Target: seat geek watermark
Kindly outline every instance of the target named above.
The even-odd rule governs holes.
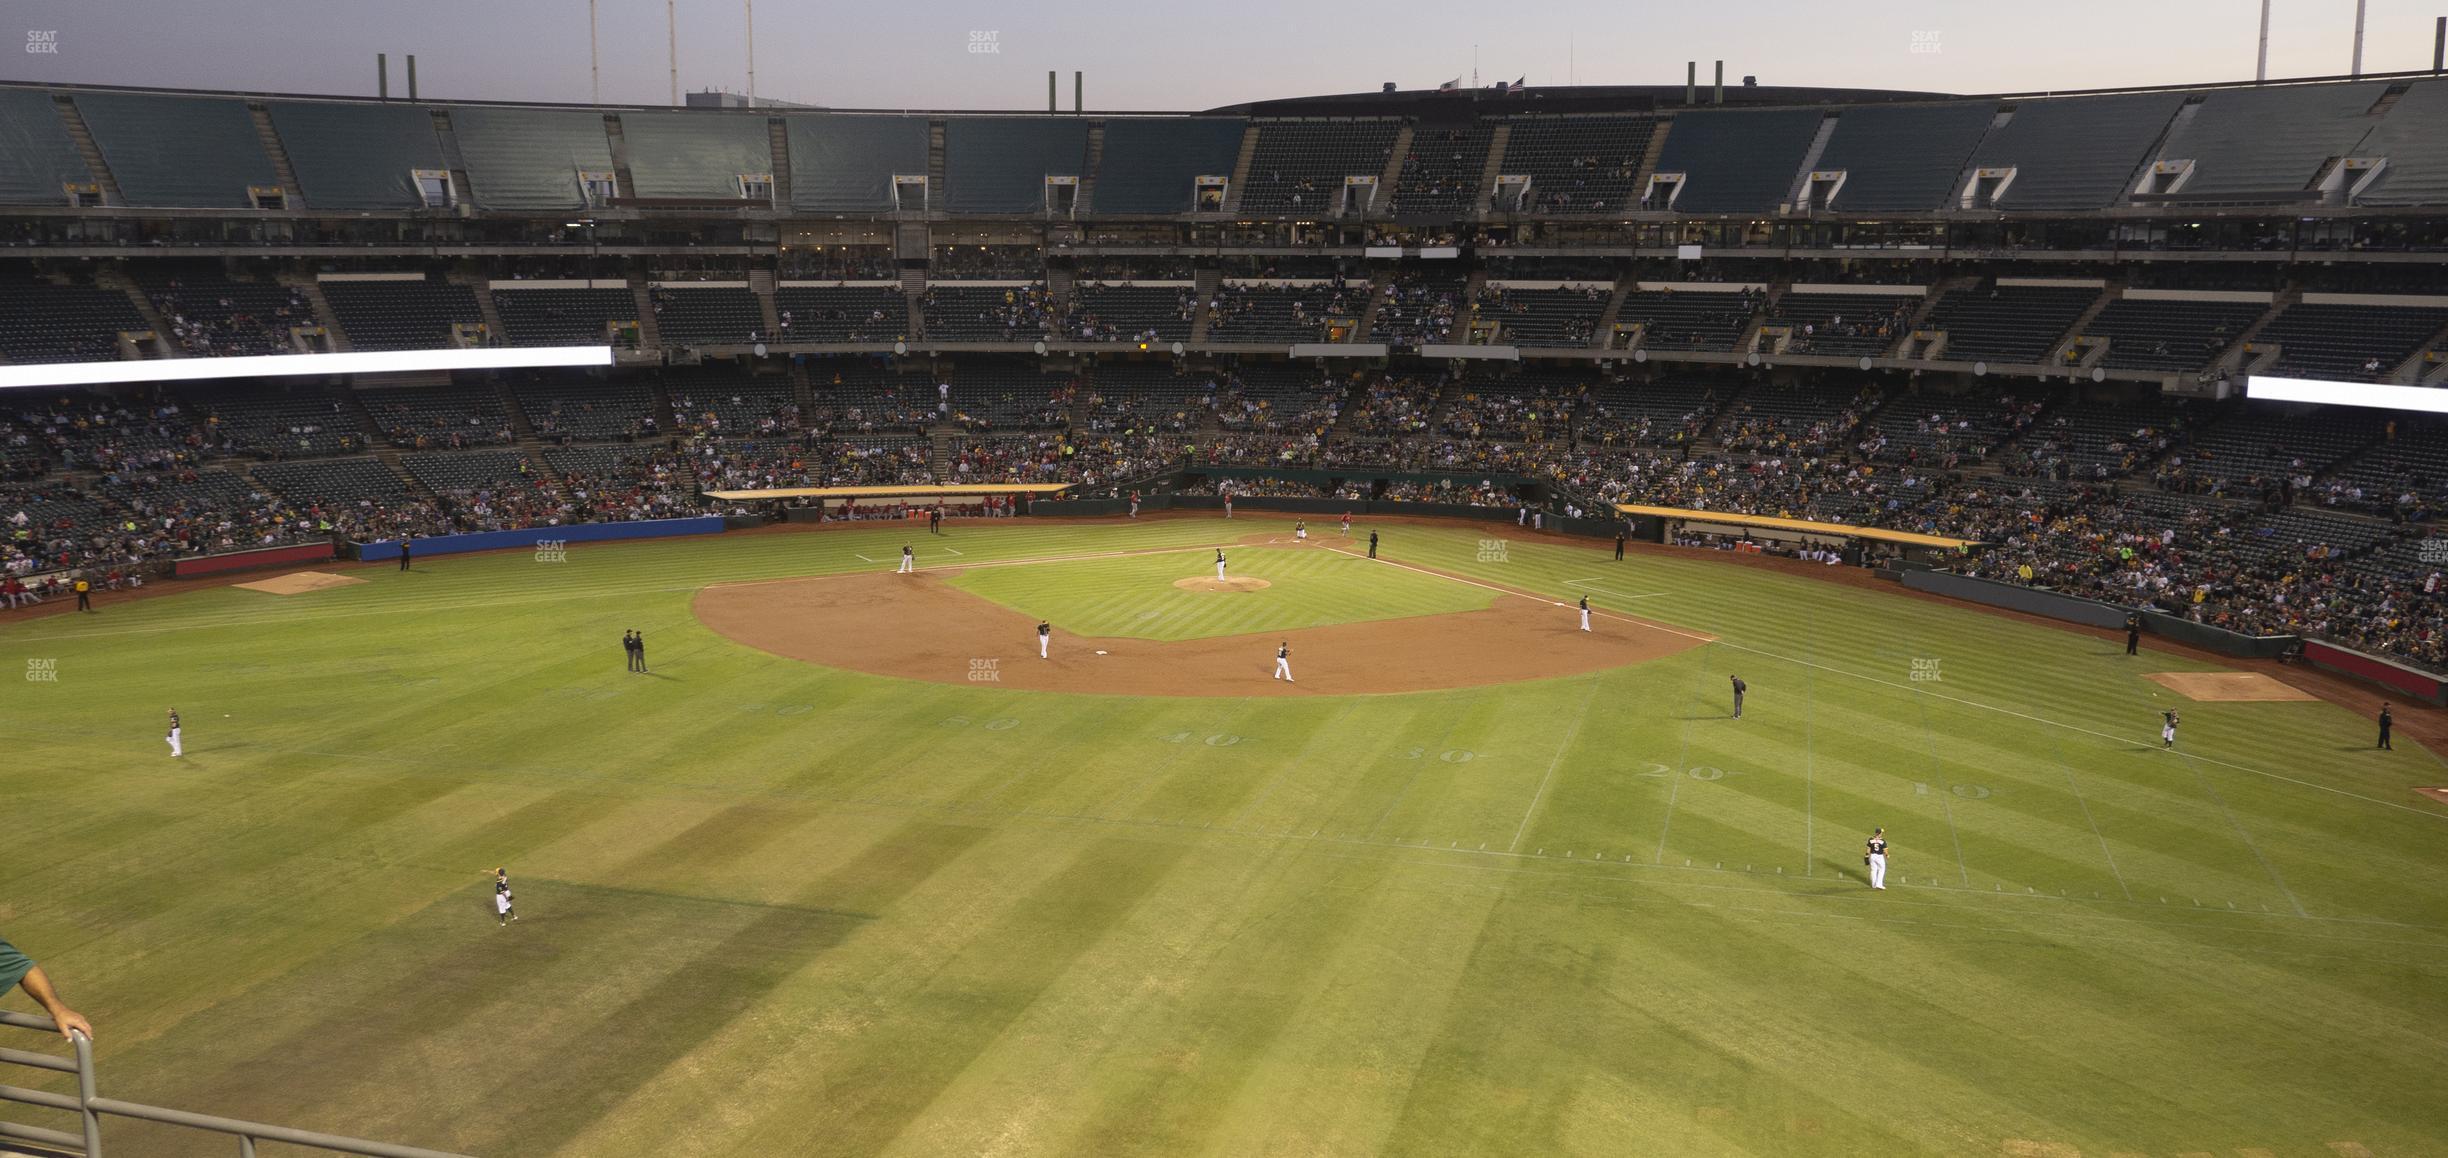
[[[1939,54],[1942,50],[1942,42],[1940,32],[1936,30],[1913,30],[1910,34],[1910,53],[1915,54],[1928,55]]]
[[[1477,562],[1488,563],[1508,563],[1508,544],[1506,540],[1498,539],[1480,539],[1476,556]]]
[[[26,34],[25,53],[36,55],[59,55],[58,31],[54,30],[37,30],[29,29]]]
[[[1910,661],[1909,679],[1913,682],[1938,682],[1942,679],[1940,667],[1941,661],[1936,658],[1915,658]]]
[[[54,658],[29,658],[26,662],[25,678],[27,682],[54,683],[58,682],[58,660]]]
[[[566,563],[568,539],[545,539],[537,541],[534,560],[538,563]]]
[[[967,677],[970,682],[1000,682],[1000,660],[992,658],[975,658],[970,661]]]
[[[1000,54],[999,30],[972,30],[968,33],[967,52],[973,55]]]

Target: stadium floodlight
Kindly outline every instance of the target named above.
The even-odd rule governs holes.
[[[614,357],[610,346],[557,346],[551,347],[479,348],[168,359],[136,361],[100,361],[0,366],[0,389],[268,377],[598,366],[611,366]]]
[[[2282,377],[2251,376],[2246,379],[2246,398],[2272,401],[2299,402],[2433,413],[2448,413],[2448,389]]]

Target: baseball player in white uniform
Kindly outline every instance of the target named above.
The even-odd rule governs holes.
[[[2163,727],[2162,732],[2163,748],[2172,748],[2180,720],[2178,712],[2172,708],[2163,713]]]
[[[1283,680],[1287,682],[1293,682],[1289,661],[1289,653],[1288,640],[1280,643],[1276,658],[1274,678]]]
[[[497,915],[500,925],[504,926],[517,919],[513,909],[513,894],[505,887],[497,890],[496,897]]]
[[[1224,549],[1218,548],[1216,554],[1215,563],[1217,580],[1221,581],[1226,578],[1227,558]]]
[[[1048,654],[1050,643],[1050,622],[1041,620],[1037,628],[1041,659],[1050,658]]]
[[[174,708],[168,711],[169,722],[166,741],[174,758],[183,757],[182,733],[180,717]]]
[[[1591,610],[1587,596],[1582,596],[1579,602],[1579,629],[1584,632],[1591,632]]]
[[[902,550],[897,573],[914,573],[914,555],[911,547],[905,545]]]
[[[1883,890],[1887,866],[1887,842],[1882,828],[1876,828],[1866,844],[1865,863],[1868,867],[1871,887],[1877,890]]]
[[[1307,535],[1305,524],[1305,520],[1296,520],[1296,541],[1301,541],[1305,542]]]

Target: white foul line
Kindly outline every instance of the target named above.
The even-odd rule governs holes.
[[[1672,593],[1664,592],[1633,594],[1620,592],[1609,588],[1598,586],[1594,580],[1570,580],[1564,582],[1567,586],[1585,588],[1590,591],[1611,596],[1617,598],[1630,600],[1663,597]]]
[[[2062,729],[2113,742],[2126,742],[2131,739],[1980,702],[1931,691],[1917,685],[1910,685],[1729,642],[1630,617],[1609,615],[1605,616],[1708,643],[1817,670],[1917,693],[1925,696]],[[2448,820],[2448,813],[2410,806],[2210,757],[2186,754],[2189,759],[2439,820]],[[1381,559],[1374,561],[1488,590],[1534,598],[1539,596]]]
[[[1591,678],[1589,691],[1567,734],[1546,769],[1513,839],[1507,851],[1516,850],[1537,810],[1561,761],[1576,740],[1583,723],[1586,719],[1599,682],[1596,678]]]

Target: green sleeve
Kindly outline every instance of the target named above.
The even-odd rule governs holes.
[[[34,968],[35,963],[3,938],[0,938],[0,995],[16,987],[23,976]]]

